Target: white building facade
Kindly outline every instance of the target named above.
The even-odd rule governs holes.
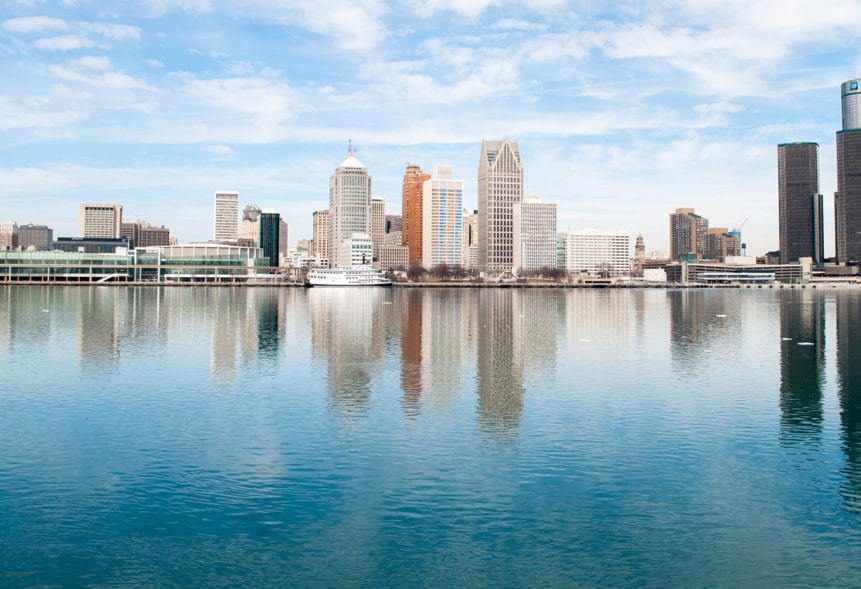
[[[335,267],[344,267],[348,268],[356,266],[371,265],[373,256],[373,246],[371,236],[365,233],[354,233],[352,236],[342,241],[339,255],[340,265]]]
[[[610,232],[594,230],[578,230],[559,234],[564,236],[566,269],[569,273],[578,274],[585,273],[592,276],[625,277],[630,276],[631,263],[630,246],[630,238],[627,231],[616,231]]]
[[[513,212],[514,232],[513,236],[514,248],[514,269],[518,273],[522,270],[537,270],[543,268],[557,268],[557,258],[556,203],[543,203],[538,196],[525,196],[521,202],[513,204]]]
[[[342,252],[347,251],[342,246],[345,241],[352,238],[353,234],[359,233],[370,236],[372,232],[372,180],[366,168],[353,154],[351,147],[345,159],[330,178],[329,236],[330,266],[334,268],[341,267],[348,267],[353,264],[351,259],[342,257]],[[371,251],[366,263],[371,264],[373,256]]]
[[[521,201],[523,194],[523,177],[524,173],[517,142],[511,142],[506,138],[502,141],[491,141],[483,140],[478,170],[478,209],[479,213],[478,230],[478,269],[492,274],[514,270],[512,206]]]
[[[122,205],[99,203],[81,203],[80,207],[79,228],[81,237],[88,238],[120,238],[122,234]]]
[[[239,209],[239,193],[230,191],[219,191],[215,193],[214,206],[214,241],[219,242],[235,242],[238,237]]]
[[[423,216],[422,225],[423,229],[422,264],[424,268],[430,269],[443,264],[451,266],[462,264],[462,216],[463,182],[452,178],[452,166],[435,166],[431,178],[423,183]]]

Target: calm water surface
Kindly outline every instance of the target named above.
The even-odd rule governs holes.
[[[449,587],[861,587],[861,290],[635,290],[323,289],[0,287],[0,587]]]

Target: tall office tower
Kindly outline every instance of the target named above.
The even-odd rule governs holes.
[[[703,240],[705,232],[708,228],[708,219],[694,213],[694,208],[677,208],[675,213],[670,214],[670,251],[672,260],[678,260],[682,254],[695,254],[702,257],[703,251]]]
[[[523,194],[523,177],[524,173],[517,142],[511,142],[506,138],[501,141],[487,141],[483,139],[478,170],[478,206],[479,216],[478,265],[480,270],[495,273],[514,270],[512,206],[521,201]]]
[[[724,262],[727,256],[738,256],[740,246],[738,237],[731,232],[726,228],[710,228],[706,230],[703,239],[703,259]]]
[[[259,246],[262,250],[263,256],[269,258],[269,266],[279,266],[280,262],[279,253],[280,235],[280,216],[278,212],[270,209],[266,209],[261,211],[258,218],[259,226],[258,232]]]
[[[468,210],[464,209],[462,213],[463,222],[462,235],[463,244],[462,247],[462,259],[461,263],[464,268],[471,268],[477,266],[478,245],[478,212],[477,210],[470,214]]]
[[[240,226],[239,238],[254,244],[255,246],[259,246],[258,237],[259,239],[259,216],[261,212],[260,208],[256,205],[246,205],[243,210]]]
[[[379,248],[383,245],[386,232],[386,225],[385,202],[382,198],[372,198],[372,213],[371,234],[373,249],[373,258],[376,263],[379,259]]]
[[[50,249],[50,245],[53,240],[53,230],[45,225],[40,225],[28,224],[19,227],[18,232],[18,244],[24,251],[31,248],[37,251],[46,251]]]
[[[79,225],[81,237],[88,238],[108,238],[119,239],[122,234],[122,205],[112,204],[82,203],[80,209]]]
[[[800,257],[811,257],[817,264],[822,263],[824,256],[823,195],[819,193],[818,160],[818,143],[798,142],[778,145],[779,252],[781,264],[799,261]]]
[[[432,176],[423,183],[422,206],[423,215],[422,224],[422,264],[427,270],[443,264],[450,266],[460,265],[462,258],[462,208],[463,180],[452,179],[452,166],[434,166]]]
[[[372,179],[368,174],[367,168],[354,156],[352,148],[349,146],[346,157],[330,178],[329,241],[330,266],[334,268],[351,264],[351,260],[341,258],[342,243],[356,233],[371,235],[371,223]]]
[[[0,223],[0,250],[4,250],[17,248],[19,244],[19,228],[16,222],[9,222],[5,223]]]
[[[407,164],[402,185],[402,234],[403,244],[409,248],[409,266],[423,263],[423,206],[424,182],[431,178],[430,174],[424,173],[418,165],[412,164]]]
[[[841,88],[843,129],[836,134],[837,169],[837,191],[835,195],[836,240],[836,255],[838,263],[861,262],[861,90],[859,86],[861,79],[853,79],[842,84]]]
[[[320,210],[313,213],[313,219],[312,240],[309,252],[309,256],[314,257],[318,267],[324,259],[327,265],[330,258],[328,241],[329,231],[329,210]]]
[[[514,244],[514,267],[518,273],[522,270],[538,270],[544,268],[557,268],[556,203],[543,203],[538,196],[524,196],[522,201],[513,205]]]
[[[283,257],[288,257],[290,252],[289,241],[289,227],[287,222],[283,218],[279,218],[279,254]]]
[[[237,240],[238,236],[239,204],[239,192],[220,191],[215,193],[214,208],[214,240],[218,242],[233,242]]]

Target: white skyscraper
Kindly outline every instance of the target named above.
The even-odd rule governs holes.
[[[502,141],[483,141],[478,169],[478,206],[479,216],[478,263],[479,269],[491,273],[510,271],[514,269],[512,208],[514,204],[521,201],[523,194],[523,169],[517,142],[511,142],[506,138]]]
[[[536,196],[525,196],[521,203],[516,203],[513,207],[514,237],[514,267],[517,271],[524,270],[538,270],[542,268],[555,268],[557,263],[556,203],[542,203],[540,198]]]
[[[353,154],[352,148],[348,148],[347,156],[330,178],[329,232],[330,266],[334,268],[351,265],[351,260],[342,258],[342,243],[357,233],[372,235],[372,180],[366,168]]]
[[[81,237],[88,238],[120,238],[122,234],[122,205],[113,204],[83,203],[80,206],[79,228]]]
[[[452,178],[452,166],[434,166],[431,178],[423,182],[422,212],[423,244],[422,248],[423,256],[422,264],[427,270],[445,263],[450,266],[459,265],[462,260],[462,206],[463,182]]]
[[[239,192],[221,191],[215,192],[214,209],[214,240],[221,242],[229,242],[236,241],[238,237],[239,209]]]

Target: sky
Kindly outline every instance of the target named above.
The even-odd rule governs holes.
[[[450,165],[464,184],[464,207],[474,210],[481,138],[517,140],[526,172],[525,191],[557,205],[557,230],[595,229],[643,234],[647,252],[669,251],[669,214],[679,207],[695,208],[713,227],[742,228],[748,253],[758,255],[778,248],[777,144],[796,141],[819,142],[820,190],[825,195],[826,255],[834,255],[833,193],[836,188],[835,133],[841,126],[840,83],[861,76],[861,3],[857,0],[662,0],[609,2],[585,0],[313,0],[0,0],[0,193],[0,222],[48,224],[57,236],[77,236],[79,202],[122,203],[124,219],[166,226],[182,242],[212,239],[214,192],[238,190],[241,204],[276,209],[289,224],[290,243],[312,236],[312,212],[328,208],[328,182],[351,144],[373,178],[374,197],[384,197],[388,214],[401,214],[401,182],[408,161],[430,172],[434,165]]]

